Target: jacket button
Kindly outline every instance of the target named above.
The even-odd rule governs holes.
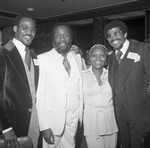
[[[32,112],[32,110],[33,109],[29,108],[29,112]]]

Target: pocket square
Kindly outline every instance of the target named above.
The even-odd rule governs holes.
[[[140,61],[140,57],[137,53],[136,59],[135,57],[134,63]]]
[[[128,59],[130,59],[134,60],[134,63],[140,61],[140,55],[136,53],[130,52],[129,52],[127,56]]]

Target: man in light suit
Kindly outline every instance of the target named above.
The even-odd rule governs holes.
[[[39,120],[40,128],[43,134],[44,139],[43,144],[43,148],[52,148],[50,147],[59,148],[74,148],[75,144],[74,143],[74,139],[77,127],[78,121],[82,122],[82,110],[83,106],[82,85],[82,78],[81,71],[82,67],[80,61],[76,55],[72,52],[70,50],[73,35],[71,29],[69,25],[64,23],[57,23],[53,28],[51,33],[52,37],[53,49],[49,51],[38,56],[39,65],[40,67],[39,84],[37,92],[37,108]],[[65,64],[66,65],[70,65],[68,69],[64,67],[64,61],[67,57],[69,64]]]
[[[145,133],[150,132],[150,96],[147,91],[147,87],[150,80],[150,46],[148,43],[144,43],[135,41],[129,41],[127,38],[128,30],[126,25],[123,21],[116,20],[107,24],[104,29],[104,34],[107,40],[112,47],[115,51],[110,55],[108,63],[109,65],[109,81],[113,91],[114,97],[113,95],[116,116],[116,120],[119,128],[120,143],[121,141],[122,148],[141,148],[141,141]],[[118,56],[120,53],[120,57]]]
[[[38,81],[38,72],[39,68],[37,64],[37,58],[34,52],[28,50],[28,57],[30,57],[28,61],[25,61],[26,53],[25,49],[29,46],[34,38],[36,31],[36,22],[34,18],[28,14],[20,14],[15,18],[14,23],[13,29],[15,33],[15,37],[9,42],[9,46],[5,46],[1,48],[0,53],[0,130],[4,139],[4,143],[6,148],[18,148],[19,144],[16,137],[29,136],[32,140],[34,148],[37,148],[39,134],[38,123],[37,113],[35,103],[36,100],[35,95],[36,90]],[[29,62],[30,61],[29,65],[25,62]]]

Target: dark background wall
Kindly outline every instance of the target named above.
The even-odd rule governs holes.
[[[145,20],[143,16],[142,18],[132,19],[126,20],[125,23],[127,24],[128,30],[128,38],[130,39],[134,39],[140,41],[145,41]]]
[[[85,52],[90,49],[93,45],[93,24],[87,24],[85,25],[74,25],[72,26],[74,34],[73,44],[77,44],[82,50],[85,56]],[[32,45],[32,49],[33,47],[37,53],[38,54],[45,52],[51,49],[52,47],[51,41],[50,38],[50,32],[51,28],[54,23],[55,22],[46,22],[38,24],[38,31]],[[124,21],[127,25],[128,29],[128,38],[140,41],[144,41],[145,39],[145,21],[144,17],[140,18],[136,18],[128,20],[124,20]],[[107,44],[107,41],[106,42]]]

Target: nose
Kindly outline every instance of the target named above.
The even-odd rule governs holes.
[[[96,58],[96,62],[101,62],[101,60],[102,62],[101,57],[97,56]]]
[[[116,39],[116,37],[113,33],[110,37],[110,40],[112,40]]]
[[[29,28],[25,31],[27,32],[25,33],[32,34],[32,29],[30,28]]]
[[[63,41],[64,39],[64,35],[60,35],[60,40]]]

